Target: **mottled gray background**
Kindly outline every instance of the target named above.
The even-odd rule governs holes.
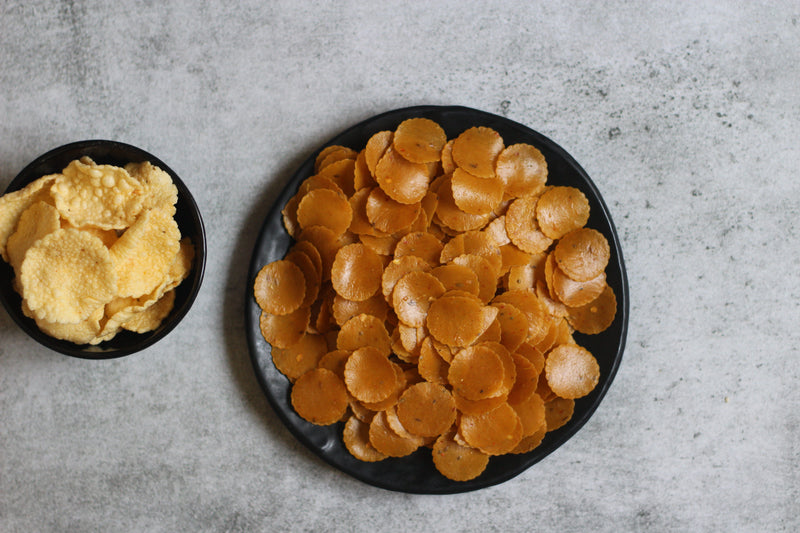
[[[192,188],[206,220],[210,250],[205,283],[196,305],[179,328],[152,349],[118,361],[92,362],[67,358],[36,345],[0,311],[0,531],[411,531],[792,531],[800,529],[799,240],[800,5],[792,1],[651,2],[647,1],[565,2],[319,2],[249,0],[245,2],[1,0],[0,5],[0,188],[37,155],[68,141],[108,137],[140,146],[166,161]],[[563,145],[591,175],[610,207],[622,240],[632,294],[629,345],[615,383],[594,417],[568,444],[520,476],[500,486],[457,496],[411,496],[369,487],[329,467],[299,445],[275,417],[251,371],[243,329],[246,266],[261,220],[295,167],[323,142],[351,124],[383,111],[418,104],[459,104],[498,113],[536,129]]]

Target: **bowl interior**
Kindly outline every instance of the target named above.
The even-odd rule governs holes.
[[[128,355],[148,347],[167,335],[184,317],[195,300],[203,279],[206,254],[206,241],[204,225],[197,204],[183,181],[165,163],[142,149],[115,141],[89,140],[68,144],[52,150],[39,157],[23,169],[6,188],[6,193],[18,190],[42,176],[60,172],[73,160],[87,155],[97,163],[123,166],[127,163],[149,161],[169,174],[178,190],[178,199],[175,218],[182,236],[191,238],[195,248],[194,264],[188,277],[176,289],[176,297],[173,312],[153,331],[142,334],[123,331],[109,341],[93,346],[84,346],[53,338],[40,331],[33,320],[23,314],[21,308],[21,298],[12,285],[14,271],[5,261],[0,261],[0,298],[13,320],[29,335],[44,346],[66,355],[90,359],[107,359]]]

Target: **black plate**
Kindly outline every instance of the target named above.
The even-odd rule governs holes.
[[[245,317],[251,358],[257,377],[272,407],[294,436],[329,464],[362,481],[381,488],[411,493],[438,494],[467,492],[503,482],[519,474],[551,453],[575,434],[593,414],[611,384],[621,360],[625,344],[629,307],[628,286],[618,237],[607,208],[593,182],[573,158],[551,140],[527,127],[502,117],[465,107],[420,106],[394,110],[363,121],[338,135],[321,147],[335,144],[361,149],[373,133],[385,130],[394,130],[401,121],[414,117],[425,117],[440,123],[450,139],[471,126],[488,126],[499,132],[507,145],[524,142],[536,146],[545,155],[549,170],[548,184],[573,186],[581,189],[590,201],[591,215],[587,225],[603,233],[611,245],[611,258],[606,272],[608,284],[614,289],[618,300],[618,311],[612,326],[601,334],[591,336],[575,334],[576,341],[592,352],[598,360],[601,372],[600,382],[591,394],[576,401],[574,416],[564,427],[547,434],[541,445],[527,454],[492,457],[487,468],[479,477],[467,482],[457,482],[446,479],[435,470],[429,449],[421,449],[406,458],[391,458],[375,463],[360,462],[347,451],[342,441],[342,423],[321,427],[310,424],[296,415],[290,404],[290,383],[272,364],[269,346],[260,334],[259,325],[260,311],[250,290],[258,270],[267,263],[282,258],[292,241],[282,226],[281,209],[296,191],[301,181],[312,174],[317,151],[308,158],[295,173],[266,218],[256,244],[250,265]]]
[[[51,337],[39,330],[34,321],[23,314],[21,308],[21,298],[12,285],[14,274],[9,264],[0,259],[0,299],[11,317],[27,334],[46,347],[66,355],[86,359],[110,359],[129,355],[149,347],[172,331],[188,312],[198,293],[203,280],[206,254],[206,236],[200,211],[188,188],[175,172],[157,157],[137,147],[116,141],[102,140],[85,140],[63,145],[40,156],[24,168],[7,187],[6,193],[18,190],[42,176],[60,172],[73,160],[87,155],[97,163],[121,166],[131,162],[149,161],[169,174],[178,190],[178,199],[175,218],[182,236],[191,238],[195,248],[194,264],[188,278],[177,287],[174,308],[168,317],[153,331],[141,334],[123,331],[110,340],[95,346],[76,344]]]

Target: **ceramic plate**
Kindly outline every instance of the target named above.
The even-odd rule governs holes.
[[[597,188],[579,164],[564,150],[551,140],[527,127],[500,116],[464,107],[419,106],[395,110],[378,115],[353,126],[318,148],[336,144],[360,150],[374,133],[384,130],[393,130],[406,118],[425,117],[440,123],[450,140],[471,126],[487,126],[499,132],[506,144],[528,143],[538,147],[547,159],[549,172],[548,184],[574,186],[584,192],[590,202],[591,214],[587,226],[602,232],[607,238],[611,248],[611,258],[606,271],[608,284],[613,288],[618,300],[618,310],[613,325],[601,334],[590,336],[575,333],[575,340],[595,355],[601,371],[599,384],[590,395],[576,401],[574,416],[566,426],[547,434],[539,448],[525,454],[492,457],[487,468],[479,477],[467,482],[457,482],[446,479],[434,467],[429,449],[424,448],[405,458],[391,458],[375,463],[360,462],[349,453],[342,442],[343,423],[323,427],[313,425],[298,417],[290,405],[290,382],[272,365],[270,348],[259,332],[260,311],[250,289],[257,273],[264,264],[282,258],[292,242],[282,225],[281,209],[296,191],[301,181],[312,175],[317,150],[297,170],[265,219],[252,256],[247,287],[245,317],[250,354],[254,369],[263,390],[276,413],[296,438],[330,465],[366,483],[386,489],[411,493],[440,494],[466,492],[501,483],[523,472],[565,443],[584,425],[597,408],[612,382],[622,357],[627,331],[629,300],[627,281],[618,237],[607,208]]]

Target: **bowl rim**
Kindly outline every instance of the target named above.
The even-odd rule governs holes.
[[[195,248],[195,256],[191,274],[181,284],[181,304],[173,309],[168,318],[155,330],[142,334],[122,332],[116,346],[101,343],[95,346],[81,345],[51,337],[37,328],[34,320],[24,316],[21,310],[21,298],[13,289],[9,291],[14,275],[9,264],[0,260],[0,300],[13,321],[30,337],[43,346],[67,356],[92,360],[120,358],[141,351],[151,346],[166,336],[181,322],[195,302],[204,278],[207,252],[206,230],[200,209],[192,193],[176,172],[159,158],[139,147],[115,140],[99,139],[89,139],[66,143],[44,152],[29,163],[10,181],[3,193],[7,194],[21,189],[36,179],[51,172],[41,172],[41,168],[54,168],[55,162],[71,153],[101,148],[113,153],[131,153],[136,159],[130,158],[129,162],[149,161],[169,174],[178,191],[178,202],[176,206],[185,216],[179,218],[186,220],[181,232],[188,226],[192,227],[192,242]],[[115,164],[121,164],[123,158],[110,157],[99,157],[98,164],[115,159]],[[65,165],[52,172],[61,172]],[[69,156],[70,160],[78,158]]]

